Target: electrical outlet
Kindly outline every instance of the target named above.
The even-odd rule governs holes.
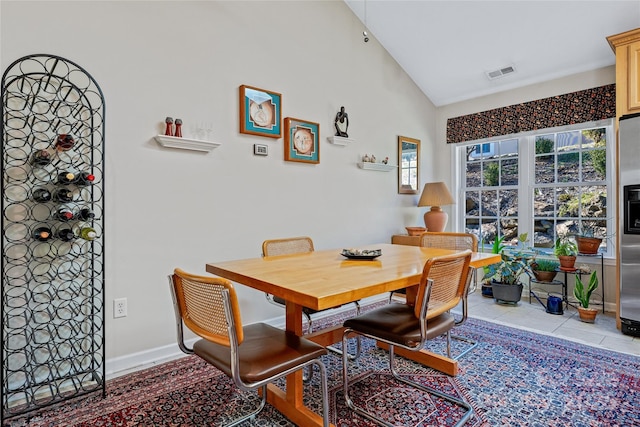
[[[127,299],[125,298],[118,298],[113,300],[113,317],[115,318],[126,317],[127,315]]]

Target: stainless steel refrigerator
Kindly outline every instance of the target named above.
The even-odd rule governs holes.
[[[619,264],[620,272],[620,309],[621,331],[626,334],[640,337],[640,113],[621,117],[619,123],[619,186],[620,190],[619,205],[620,260]]]

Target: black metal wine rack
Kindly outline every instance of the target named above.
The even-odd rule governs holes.
[[[104,149],[105,105],[102,91],[92,77],[77,64],[57,56],[38,54],[21,58],[10,65],[4,73],[1,81],[2,115],[1,131],[2,137],[2,347],[0,376],[2,389],[2,420],[88,393],[100,390],[105,394],[104,327]],[[51,201],[39,202],[33,199],[34,190],[42,188],[52,193],[63,186],[71,192],[73,200],[69,202]],[[77,176],[84,172],[94,177],[93,182],[75,180],[65,185],[58,184],[58,174],[69,171]],[[55,214],[62,207],[76,214],[82,209],[91,210],[94,216],[61,221]],[[72,135],[75,145],[63,151],[54,145],[60,135]],[[53,238],[43,241],[34,238],[33,232],[41,226],[49,229]],[[44,149],[50,161],[32,164],[32,155]],[[71,229],[77,237],[67,241],[58,236],[62,229]],[[94,229],[96,238],[80,238],[82,229]]]

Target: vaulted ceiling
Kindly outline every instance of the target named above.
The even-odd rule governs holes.
[[[511,1],[344,0],[361,21],[370,38],[380,43],[410,76],[436,107],[604,67],[615,63],[615,57],[605,37],[640,27],[640,1],[601,0],[597,1]],[[510,68],[515,71],[493,79],[488,78],[489,73]]]

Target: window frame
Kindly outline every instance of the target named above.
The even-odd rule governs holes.
[[[469,145],[483,144],[514,139],[518,140],[518,168],[520,176],[518,183],[518,234],[527,233],[532,237],[534,228],[533,196],[536,188],[547,186],[577,186],[578,182],[564,183],[560,182],[546,183],[535,183],[535,140],[537,136],[575,131],[581,131],[596,128],[605,128],[606,144],[606,176],[602,184],[607,187],[607,201],[606,206],[607,212],[616,212],[617,206],[617,192],[615,177],[616,171],[614,162],[616,141],[614,126],[615,119],[602,120],[519,133],[463,142],[454,145],[455,173],[454,177],[456,192],[454,196],[458,202],[453,208],[454,226],[457,230],[466,230],[466,206],[465,193],[467,189],[466,182],[466,151]],[[615,238],[607,238],[606,249],[603,253],[604,258],[614,258],[616,253]],[[617,232],[615,214],[606,216],[607,226],[607,235],[612,236]],[[478,246],[486,251],[491,249],[490,244],[480,241]],[[537,248],[542,252],[552,254],[552,248]],[[559,219],[557,210],[551,219]],[[474,161],[479,158],[470,156]],[[497,186],[488,188],[501,188]]]

